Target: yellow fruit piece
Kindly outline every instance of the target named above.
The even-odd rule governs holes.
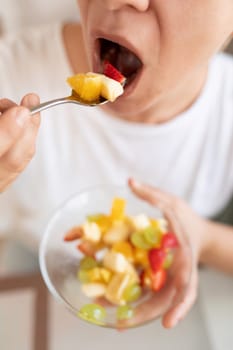
[[[110,270],[103,268],[101,268],[100,271],[101,278],[104,283],[108,284],[110,281],[112,277],[112,272]]]
[[[144,267],[148,267],[149,266],[148,253],[146,250],[135,247],[134,252],[134,259],[135,263]]]
[[[119,273],[125,273],[127,270],[129,263],[123,254],[114,252],[112,251],[108,251],[105,255],[103,260],[103,264],[105,268],[109,269],[114,272]]]
[[[104,268],[98,267],[96,267],[88,271],[88,277],[90,282],[100,282],[108,284],[112,276],[112,272],[109,270]]]
[[[112,221],[110,217],[106,215],[100,215],[93,220],[97,225],[98,225],[100,229],[102,234],[105,234],[107,230],[111,227]]]
[[[123,221],[114,221],[112,225],[108,231],[105,234],[103,238],[104,243],[108,245],[112,245],[120,241],[125,241],[128,239],[130,232],[128,225]]]
[[[160,230],[161,233],[164,233],[168,231],[168,224],[166,220],[162,218],[158,218],[160,219],[150,219],[151,226],[159,230]]]
[[[98,101],[101,94],[102,84],[102,78],[100,74],[91,73],[87,73],[85,74],[78,74],[68,78],[67,81],[68,83],[75,92],[76,94],[80,96],[80,98],[87,102],[91,102]]]
[[[134,258],[133,253],[133,249],[130,243],[126,242],[117,242],[112,246],[112,250],[115,252],[121,253],[122,254],[131,262],[133,262]]]
[[[131,277],[130,274],[115,274],[112,278],[108,286],[107,287],[105,296],[108,301],[114,304],[119,305],[124,305],[125,303],[123,296],[125,290],[130,284]]]
[[[85,283],[87,284],[83,284],[81,287],[82,292],[88,297],[91,298],[96,298],[104,296],[106,292],[106,285],[101,283]]]
[[[111,212],[111,217],[113,221],[116,220],[116,221],[119,220],[119,221],[124,219],[125,213],[126,201],[124,199],[120,198],[114,198],[112,205]]]
[[[85,222],[82,226],[83,233],[83,237],[84,239],[93,243],[99,243],[101,239],[101,232],[99,226],[94,222]]]

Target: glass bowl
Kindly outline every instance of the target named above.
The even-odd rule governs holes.
[[[41,243],[39,256],[41,272],[47,287],[55,298],[62,303],[75,315],[86,321],[100,326],[118,329],[136,327],[161,317],[172,305],[176,288],[177,275],[181,269],[182,253],[182,243],[173,235],[173,243],[163,248],[166,256],[162,254],[164,260],[153,255],[152,250],[156,252],[161,249],[161,241],[167,233],[166,222],[158,210],[133,194],[128,187],[105,185],[104,186],[94,187],[78,193],[66,201],[53,215],[48,224]],[[131,233],[116,240],[115,234],[109,236],[109,222],[102,237],[105,241],[96,243],[99,237],[95,230],[91,239],[95,238],[96,242],[90,245],[95,247],[94,259],[91,253],[83,249],[83,242],[87,242],[88,235],[73,240],[67,239],[67,233],[74,227],[79,227],[89,220],[87,226],[93,228],[99,225],[98,218],[103,218],[102,214],[109,215],[111,224],[118,225],[121,221],[130,225]],[[179,291],[181,298],[184,293],[191,273],[191,267],[186,274],[187,283],[183,283]],[[146,217],[155,227],[146,231],[142,228],[145,223]],[[159,223],[160,244],[153,234],[158,232],[157,224]],[[128,219],[121,219],[123,209]],[[115,201],[115,209],[112,208],[115,198],[121,198]],[[121,208],[125,201],[126,205],[125,209]],[[123,245],[118,242],[123,241]],[[143,240],[141,235],[143,231]]]

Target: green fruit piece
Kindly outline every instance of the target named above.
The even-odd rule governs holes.
[[[134,311],[132,307],[127,305],[122,305],[124,306],[119,306],[117,309],[117,319],[120,320],[126,320],[131,319],[134,315]]]
[[[137,284],[133,284],[126,288],[125,292],[124,290],[123,299],[127,302],[133,302],[139,299],[141,295],[142,289],[141,291],[141,287]]]
[[[173,260],[173,254],[172,252],[168,252],[164,261],[163,266],[164,269],[169,269],[171,267]]]
[[[135,231],[131,236],[131,243],[136,247],[144,250],[148,250],[151,249],[151,244],[150,244],[146,241],[144,236],[142,232],[140,231]]]
[[[105,323],[104,321],[106,317],[106,310],[101,306],[97,304],[86,304],[79,310],[78,315],[80,318],[90,323],[92,323],[98,325],[105,325]]]
[[[88,270],[80,269],[77,274],[77,276],[81,283],[86,283],[90,282],[90,278]]]
[[[80,262],[80,270],[89,270],[95,267],[97,267],[98,264],[96,260],[92,257],[86,256],[88,257],[84,257]]]
[[[143,231],[143,235],[145,239],[145,240],[151,247],[155,247],[155,246],[159,247],[161,243],[161,236],[162,238],[160,231],[155,228],[151,226],[147,228]]]

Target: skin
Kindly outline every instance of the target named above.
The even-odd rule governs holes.
[[[176,270],[174,283],[175,293],[171,307],[163,316],[162,320],[164,327],[171,328],[177,325],[186,315],[196,300],[198,285],[198,264],[202,263],[226,273],[233,275],[233,256],[232,252],[233,242],[233,228],[222,224],[216,224],[208,220],[205,220],[196,214],[183,200],[163,191],[141,183],[133,179],[129,179],[129,186],[135,195],[159,209],[167,220],[171,231],[175,232],[181,245],[180,263]],[[185,291],[184,295],[181,294],[184,289]]]
[[[209,59],[215,54],[233,31],[233,0],[174,0],[170,1],[152,0],[105,1],[99,0],[78,0],[82,23],[84,41],[90,70],[95,70],[97,65],[93,43],[96,36],[103,36],[118,41],[125,40],[127,46],[133,48],[143,63],[143,72],[136,86],[130,93],[120,98],[112,105],[107,106],[108,111],[121,118],[146,123],[162,123],[173,118],[191,105],[199,95],[205,81]]]
[[[133,47],[143,64],[143,69],[137,83],[128,88],[125,94],[114,103],[106,105],[107,112],[119,118],[134,122],[153,124],[164,123],[172,119],[192,105],[199,95],[205,82],[210,58],[216,53],[233,32],[233,0],[228,0],[127,0],[78,0],[82,24],[82,30],[79,25],[71,24],[64,26],[63,36],[65,48],[74,73],[99,70],[99,62],[94,48],[94,39],[99,36],[118,41],[126,41],[125,46]],[[136,195],[161,209],[168,221],[171,228],[184,244],[183,267],[174,282],[176,292],[173,305],[163,318],[163,325],[168,328],[175,326],[186,314],[194,302],[196,297],[198,280],[197,263],[202,262],[226,272],[232,273],[233,259],[230,249],[233,245],[232,228],[214,224],[199,217],[182,200],[161,191],[131,180],[128,185]],[[34,93],[24,97],[19,106],[8,100],[0,100],[0,191],[4,191],[24,169],[34,155],[37,135],[40,123],[40,116],[30,117],[29,108],[39,103],[39,99]],[[192,267],[191,278],[188,283],[185,269],[191,263]],[[181,296],[180,291],[185,286],[186,294]]]

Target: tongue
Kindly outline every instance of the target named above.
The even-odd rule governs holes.
[[[125,48],[121,47],[118,53],[116,60],[116,66],[119,71],[125,76],[128,77],[132,75],[141,67],[141,63],[140,61],[135,55]]]
[[[102,58],[103,58],[108,61],[122,73],[125,77],[129,77],[135,73],[137,72],[137,71],[141,66],[141,62],[134,54],[124,47],[117,45],[112,45],[114,46],[107,45],[106,49]]]

